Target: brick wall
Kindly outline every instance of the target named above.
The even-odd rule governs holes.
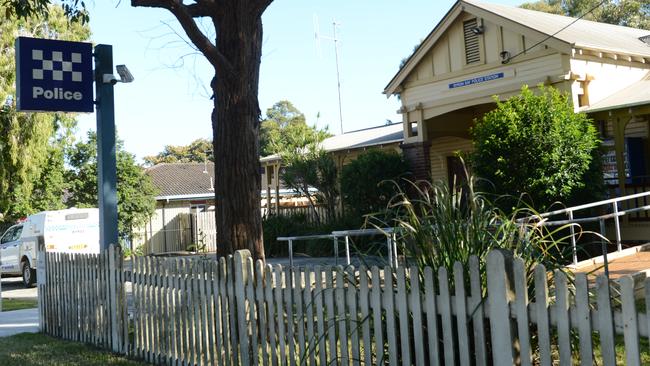
[[[411,171],[415,180],[431,180],[430,142],[418,142],[416,143],[401,144],[401,148],[405,159],[408,163]]]

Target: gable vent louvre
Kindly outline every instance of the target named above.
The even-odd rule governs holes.
[[[478,27],[477,19],[473,19],[463,22],[465,53],[466,63],[469,64],[480,62],[481,59],[479,43],[479,32],[474,31],[479,28]]]

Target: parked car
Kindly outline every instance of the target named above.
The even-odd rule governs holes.
[[[41,242],[45,250],[49,252],[80,253],[99,253],[100,249],[99,238],[99,213],[97,208],[79,209],[72,209],[42,212],[29,216],[23,221],[7,229],[0,239],[0,274],[5,275],[22,275],[24,285],[30,288],[36,281],[36,253]]]

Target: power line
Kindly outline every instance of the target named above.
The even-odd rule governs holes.
[[[603,0],[592,8],[575,19],[574,20],[551,35],[548,36],[542,40],[536,43],[532,46],[527,48],[520,52],[506,59],[501,63],[505,64],[509,62],[513,59],[523,54],[548,40],[569,27],[574,24],[585,16],[591,13],[609,0]]]

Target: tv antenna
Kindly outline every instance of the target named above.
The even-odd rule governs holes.
[[[334,45],[335,54],[336,70],[337,81],[338,101],[339,111],[340,129],[342,135],[344,131],[343,126],[342,110],[341,97],[341,89],[338,51],[340,39],[338,37],[337,32],[337,28],[340,24],[335,19],[332,21],[333,29],[333,36],[324,36],[320,35],[318,18],[315,13],[313,18],[314,24],[315,37],[317,44],[317,49],[320,57],[322,56],[321,52],[320,43],[320,39],[324,39],[326,40],[333,41]]]

